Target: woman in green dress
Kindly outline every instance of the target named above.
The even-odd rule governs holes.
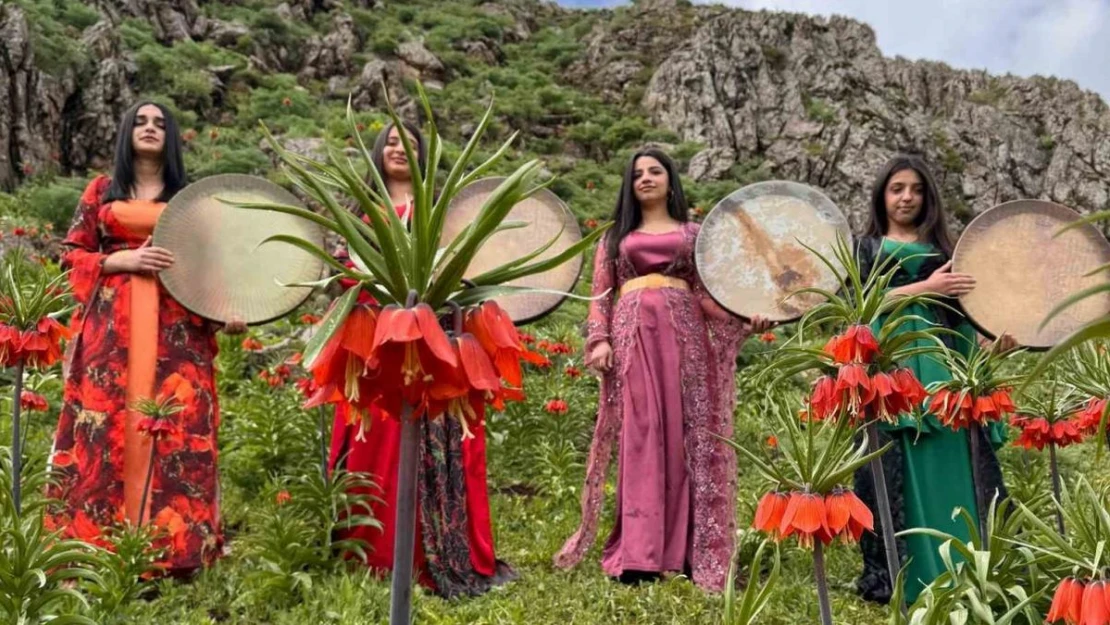
[[[890,297],[928,293],[941,298],[950,306],[959,309],[955,298],[972,290],[976,283],[970,275],[951,272],[952,245],[936,184],[924,163],[918,157],[902,155],[892,159],[882,168],[871,193],[871,220],[857,247],[857,258],[865,277],[886,258],[905,259],[891,282]],[[954,508],[962,506],[982,521],[986,511],[977,509],[967,431],[951,431],[930,415],[919,420],[904,414],[895,424],[881,426],[881,441],[895,443],[883,458],[895,532],[914,527],[929,527],[966,540],[970,538],[964,521],[951,519]],[[902,566],[910,561],[905,580],[906,602],[914,601],[926,585],[946,570],[938,552],[940,541],[924,536],[910,536],[898,541]],[[891,576],[888,571],[877,516],[875,534],[866,534],[860,542],[865,568],[857,583],[857,591],[865,599],[886,604],[891,599]],[[957,335],[939,335],[949,348],[967,354],[981,346],[976,331],[962,314],[941,306],[909,305],[904,314],[914,315],[955,331]],[[982,502],[1005,498],[1006,492],[994,450],[1005,441],[1004,425],[996,423],[981,430]],[[935,356],[915,356],[902,364],[912,369],[923,385],[950,379],[949,371]],[[855,490],[870,507],[876,509],[871,472],[866,466],[855,475]],[[916,321],[904,324],[900,331],[924,330],[927,324]],[[1008,349],[1013,340],[1004,336],[995,347]]]

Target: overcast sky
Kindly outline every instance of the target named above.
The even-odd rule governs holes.
[[[827,15],[834,13],[851,17],[870,24],[876,32],[878,44],[885,55],[943,61],[957,68],[984,69],[998,74],[1011,73],[1022,76],[1040,74],[1072,79],[1082,87],[1099,93],[1110,102],[1110,0],[928,0],[893,2],[885,0],[725,0],[717,3],[749,9],[769,9]],[[609,7],[629,3],[622,0],[558,0],[562,5],[580,7]]]

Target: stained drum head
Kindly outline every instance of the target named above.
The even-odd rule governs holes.
[[[817,287],[834,291],[840,286],[833,272],[802,244],[807,244],[835,263],[833,255],[838,236],[851,243],[851,233],[847,219],[835,204],[821,192],[809,186],[789,181],[766,181],[743,187],[720,201],[705,218],[699,233],[695,251],[698,273],[712,297],[730,312],[749,318],[759,314],[773,321],[785,322],[797,319],[823,299],[815,294],[791,294],[804,287]]]

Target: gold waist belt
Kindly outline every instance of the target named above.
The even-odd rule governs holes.
[[[642,289],[655,289],[670,288],[682,290],[690,290],[688,283],[682,279],[656,273],[652,273],[629,280],[622,285],[619,293],[622,297],[634,291]]]

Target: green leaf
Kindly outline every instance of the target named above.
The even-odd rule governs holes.
[[[1031,372],[1027,374],[1026,379],[1031,380],[1038,378],[1053,363],[1073,348],[1087,341],[1110,337],[1110,317],[1105,317],[1088,324],[1078,329],[1060,341],[1043,356]],[[1025,385],[1020,389],[1024,391]]]
[[[1082,217],[1074,221],[1059,229],[1054,233],[1053,238],[1058,237],[1071,230],[1101,221],[1110,219],[1110,209],[1093,213]]]
[[[369,279],[370,276],[362,275],[354,272],[341,264],[332,256],[317,246],[301,238],[289,235],[279,234],[268,237],[259,243],[256,249],[267,243],[274,242],[279,242],[287,244],[302,250],[320,259],[326,264],[337,271],[351,278],[360,280]]]
[[[339,233],[338,224],[333,220],[328,219],[312,211],[300,207],[275,203],[253,202],[237,202],[225,202],[237,208],[248,210],[260,210],[283,213],[302,218],[317,224],[326,229],[333,232]]]
[[[462,289],[458,293],[450,295],[449,300],[463,307],[476,305],[489,300],[504,296],[532,293],[540,293],[560,296],[566,298],[581,301],[594,301],[600,299],[606,295],[592,296],[584,296],[556,290],[498,284],[499,285],[482,286]]]
[[[472,282],[477,285],[485,285],[508,282],[551,270],[580,255],[592,246],[604,233],[610,224],[606,224],[551,258],[527,265],[522,264],[546,249],[550,244],[554,243],[554,239],[546,246],[516,261],[508,263],[490,271],[473,278]]]
[[[327,343],[340,328],[356,303],[359,292],[359,288],[352,288],[347,291],[321,321],[316,332],[306,343],[303,360],[305,369],[314,366]]]
[[[768,604],[781,572],[781,557],[778,545],[764,539],[756,550],[749,568],[751,575],[739,606],[735,606],[735,582],[737,563],[735,557],[731,563],[725,591],[725,625],[751,625]],[[762,588],[759,587],[758,578],[764,559],[764,552],[770,544],[774,548],[772,570]]]
[[[372,201],[366,193],[364,186],[359,178],[339,167],[336,171],[346,183],[346,190],[350,192],[363,207],[364,213],[370,221],[370,226],[378,243],[378,249],[373,251],[373,255],[383,258],[385,271],[391,276],[391,280],[396,284],[407,284],[404,273],[405,260],[402,256],[402,250],[407,250],[407,246],[400,246],[397,238],[379,209],[373,206]],[[367,254],[365,250],[359,251],[356,245],[350,246],[361,256]],[[357,225],[361,222],[357,219],[350,217],[350,223]],[[391,209],[386,213],[395,213]]]
[[[528,181],[535,176],[539,168],[539,162],[533,160],[520,167],[497,187],[486,200],[475,219],[473,224],[459,235],[463,242],[437,266],[436,275],[425,301],[434,307],[442,303],[448,294],[456,289],[476,251],[485,243],[512,208],[526,197],[522,193]]]
[[[1053,308],[1039,325],[1037,330],[1042,330],[1058,315],[1068,308],[1085,299],[1110,291],[1110,283],[1101,283],[1081,290],[1068,296]]]

